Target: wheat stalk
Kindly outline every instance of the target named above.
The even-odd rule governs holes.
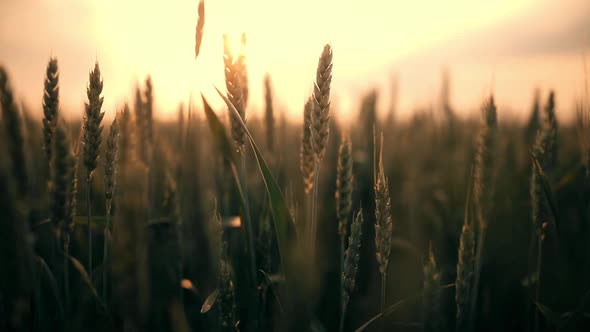
[[[471,186],[468,190],[464,221],[462,228],[458,253],[458,259],[455,285],[456,317],[456,331],[460,332],[468,330],[470,314],[469,313],[470,305],[469,307],[470,296],[472,289],[472,278],[474,270],[475,252],[475,235],[472,224],[470,220],[471,198]]]
[[[135,122],[134,126],[136,133],[137,153],[140,160],[144,162],[144,164],[148,165],[148,153],[146,127],[145,105],[143,99],[141,90],[139,84],[135,89],[134,112],[135,118]]]
[[[242,81],[243,77],[240,64],[231,50],[228,36],[224,34],[224,51],[225,79],[227,91],[227,97],[238,112],[245,124],[246,122],[245,107],[245,103],[243,94],[244,90]],[[230,112],[230,120],[232,136],[240,153],[244,154],[245,133],[234,113]]]
[[[551,221],[551,213],[548,200],[543,189],[542,177],[535,161],[533,159],[531,175],[530,193],[532,209],[531,212],[533,227],[533,237],[536,237],[536,242],[531,239],[529,251],[529,262],[531,271],[535,245],[537,246],[536,270],[535,301],[538,303],[540,299],[540,290],[542,266],[542,248],[548,225]],[[543,121],[537,133],[535,144],[532,151],[533,155],[538,161],[544,172],[550,175],[556,164],[557,156],[557,121],[555,115],[555,110],[554,93],[551,92],[544,110],[543,117]],[[534,320],[534,330],[538,332],[539,324],[539,311],[535,309]]]
[[[337,170],[336,190],[335,194],[336,204],[336,213],[338,221],[338,233],[341,239],[345,239],[347,235],[348,224],[352,207],[353,175],[353,166],[352,151],[350,139],[347,135],[343,135],[341,144],[339,148]]]
[[[330,88],[332,77],[332,50],[330,45],[325,45],[322,53],[319,59],[314,87],[312,96],[314,104],[311,114],[311,143],[314,154],[316,158],[316,164],[320,163],[325,151],[329,134],[330,106]]]
[[[391,204],[388,184],[388,180],[384,173],[383,158],[383,134],[381,134],[380,142],[379,165],[374,171],[375,211],[375,236],[376,258],[382,278],[381,295],[381,312],[383,312],[385,304],[386,283],[387,269],[389,261],[393,230],[393,225],[391,213]],[[376,160],[374,165],[377,165]]]
[[[69,261],[69,251],[71,236],[73,233],[75,226],[75,218],[77,210],[78,179],[80,159],[80,155],[83,133],[83,128],[80,128],[78,139],[74,143],[74,159],[73,170],[71,179],[71,183],[68,202],[69,206],[68,214],[62,226],[61,232],[64,251],[64,282],[65,302],[66,308],[70,308],[69,271],[68,267]]]
[[[558,161],[558,126],[555,109],[555,95],[553,91],[550,92],[547,103],[544,109],[543,118],[543,126],[547,136],[548,136],[543,147],[545,156],[542,164],[544,172],[551,173],[557,165]]]
[[[351,231],[348,248],[346,249],[342,274],[342,289],[341,310],[340,331],[344,330],[343,329],[346,311],[351,295],[355,288],[356,284],[356,275],[358,271],[362,233],[362,228],[364,221],[361,209],[357,214],[351,226]]]
[[[496,150],[497,132],[497,112],[492,95],[482,106],[482,123],[480,127],[476,142],[476,151],[473,169],[473,206],[475,210],[478,226],[478,231],[477,250],[475,264],[473,294],[471,314],[475,314],[475,310],[477,306],[480,272],[482,264],[488,225],[487,219],[493,200],[494,166]],[[475,319],[471,319],[472,324]]]
[[[313,107],[313,102],[312,98],[309,98],[304,107],[304,115],[303,128],[301,136],[300,155],[300,170],[303,176],[304,188],[305,193],[309,194],[313,188],[314,168],[314,156],[311,144],[311,115]]]
[[[127,103],[125,103],[122,110],[117,117],[120,132],[118,142],[119,142],[118,157],[119,164],[124,164],[128,162],[131,158],[131,154],[133,153],[133,135],[134,133],[133,128],[132,117],[130,109]]]
[[[117,162],[119,146],[119,127],[116,116],[111,125],[106,144],[106,151],[104,169],[105,175],[104,179],[105,183],[106,213],[106,220],[104,230],[103,263],[103,299],[106,303],[107,287],[107,271],[108,253],[110,233],[110,226],[112,202],[116,186],[116,182]]]
[[[197,58],[200,52],[200,51],[203,35],[205,19],[205,11],[204,0],[200,0],[198,6],[198,19],[196,27],[195,38],[195,59]]]
[[[104,99],[100,96],[103,88],[103,83],[98,62],[96,62],[94,68],[89,75],[89,83],[87,89],[87,93],[88,101],[85,106],[85,110],[83,134],[83,159],[86,170],[86,188],[88,240],[88,273],[92,274],[92,239],[91,220],[92,216],[91,211],[91,189],[93,172],[96,168],[99,156],[100,147],[102,139],[102,130],[103,128],[101,124],[104,114],[101,110]]]
[[[533,102],[533,106],[526,128],[525,136],[526,142],[529,147],[534,145],[535,141],[536,135],[541,124],[540,111],[540,95],[539,90],[535,90]]]
[[[311,113],[311,134],[310,132],[311,145],[315,158],[313,197],[311,213],[311,239],[312,249],[315,245],[317,229],[318,191],[320,165],[326,149],[329,134],[330,106],[330,88],[332,77],[332,49],[330,45],[326,44],[319,59],[318,64],[312,98],[313,100],[313,107]]]
[[[52,132],[53,140],[53,144],[52,167],[50,187],[51,197],[51,218],[56,230],[59,231],[69,215],[68,211],[71,208],[69,204],[70,196],[70,190],[72,183],[72,178],[74,171],[74,166],[75,160],[71,148],[70,142],[65,130],[62,125],[55,127]]]
[[[43,109],[43,113],[44,117],[42,121],[43,125],[43,146],[45,150],[48,162],[51,163],[52,157],[52,137],[57,123],[59,102],[59,78],[58,63],[56,58],[51,58],[48,63],[44,82]]]

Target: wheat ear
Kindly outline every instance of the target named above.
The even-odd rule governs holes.
[[[59,98],[59,78],[58,63],[56,58],[51,58],[48,63],[44,82],[43,109],[43,118],[42,122],[43,126],[43,146],[45,150],[48,162],[51,163],[52,159],[52,141],[53,133],[55,130],[58,116]]]
[[[103,83],[98,62],[96,62],[94,68],[89,75],[89,83],[87,89],[87,93],[88,101],[85,106],[83,144],[83,159],[86,170],[86,188],[88,240],[88,273],[92,275],[92,239],[91,220],[92,216],[91,211],[91,194],[92,176],[98,162],[100,148],[102,140],[102,132],[103,128],[101,123],[105,113],[101,111],[104,99],[101,95],[103,87]]]

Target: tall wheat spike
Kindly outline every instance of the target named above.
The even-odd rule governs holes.
[[[381,312],[383,312],[385,304],[386,283],[387,271],[389,260],[392,240],[393,228],[393,223],[391,213],[391,203],[388,184],[388,180],[384,173],[383,158],[383,134],[381,134],[380,143],[380,149],[378,167],[374,170],[375,214],[376,219],[375,228],[375,237],[376,259],[379,266],[379,270],[382,276],[381,297]],[[376,160],[374,165],[377,165]]]
[[[224,50],[225,80],[227,91],[227,96],[238,112],[244,123],[246,123],[245,102],[243,94],[244,90],[242,81],[243,77],[240,64],[230,48],[229,36],[224,35]],[[245,133],[238,120],[232,112],[230,112],[230,120],[232,136],[236,144],[237,149],[242,153],[244,153]]]
[[[309,98],[304,107],[304,115],[303,128],[301,136],[300,155],[300,170],[303,176],[304,188],[305,193],[309,194],[313,188],[314,168],[314,156],[311,144],[311,115],[313,107],[313,102],[312,98]]]
[[[318,63],[315,82],[312,96],[313,100],[313,107],[311,113],[311,145],[315,158],[313,197],[311,213],[311,236],[310,240],[313,248],[316,242],[318,206],[318,190],[320,165],[326,149],[329,133],[330,111],[330,88],[332,77],[332,49],[330,45],[326,44],[320,57]]]
[[[204,0],[200,0],[198,6],[198,18],[196,27],[195,38],[195,59],[197,58],[200,53],[200,51],[203,35],[205,19],[205,11]]]
[[[471,315],[475,314],[477,306],[480,272],[484,256],[489,214],[492,208],[492,202],[494,201],[493,190],[496,148],[497,142],[497,112],[492,95],[482,106],[482,122],[479,129],[475,147],[476,151],[473,169],[473,204],[478,224],[478,234],[473,287],[473,291],[471,305]],[[475,321],[474,317],[471,317],[470,324]]]
[[[118,120],[119,128],[119,147],[118,160],[121,165],[127,162],[131,159],[133,151],[133,138],[134,132],[132,116],[129,106],[126,102],[123,107],[123,108],[117,116]]]
[[[154,104],[153,97],[154,99],[153,92],[153,85],[152,81],[151,76],[148,76],[145,81],[144,102],[144,110],[145,122],[146,138],[150,143],[153,142],[153,108]]]
[[[135,137],[137,145],[137,153],[139,158],[147,165],[149,160],[148,161],[147,142],[146,125],[145,106],[142,95],[141,89],[138,82],[138,85],[135,90],[134,111],[134,117],[135,121],[134,125],[136,137]]]
[[[533,234],[529,249],[529,261],[530,269],[535,264],[537,280],[535,286],[535,301],[539,302],[541,282],[542,262],[542,254],[543,244],[546,233],[547,226],[553,222],[552,213],[550,209],[548,199],[543,188],[542,178],[537,164],[533,160],[532,164],[530,189],[531,205],[531,212],[533,228]],[[544,109],[541,126],[537,133],[535,144],[532,151],[533,155],[538,161],[544,172],[550,177],[556,165],[557,157],[557,122],[555,114],[554,92],[550,92],[547,104]],[[538,310],[535,310],[534,319],[534,330],[538,331],[540,318]],[[533,263],[535,245],[537,249],[536,264]]]
[[[489,203],[492,199],[492,191],[494,164],[494,157],[496,144],[497,120],[497,113],[493,95],[482,107],[482,113],[483,117],[476,142],[476,153],[474,162],[473,183],[473,201],[477,216],[478,223],[480,231],[487,228],[486,212],[486,208],[489,208]]]
[[[102,140],[102,132],[103,128],[101,123],[105,113],[101,110],[104,99],[101,95],[103,87],[103,83],[98,62],[96,62],[94,68],[89,75],[89,83],[87,89],[87,93],[88,101],[85,106],[85,110],[83,134],[83,159],[86,170],[86,185],[87,217],[88,247],[89,251],[87,271],[92,274],[92,239],[91,220],[92,216],[91,209],[91,194],[92,176],[98,162],[100,148]]]
[[[238,73],[240,76],[240,84],[242,91],[242,96],[244,109],[246,109],[248,104],[249,92],[248,73],[247,69],[246,46],[246,35],[244,31],[240,38],[240,48],[239,53],[237,57],[236,64],[238,69]]]
[[[558,162],[558,125],[555,108],[555,96],[554,91],[550,91],[547,103],[544,109],[543,118],[543,126],[547,132],[548,138],[545,144],[544,150],[545,155],[542,166],[545,172],[550,173],[554,170]]]
[[[313,99],[314,105],[311,114],[311,145],[316,158],[316,163],[320,162],[325,152],[329,135],[330,105],[330,88],[332,77],[332,49],[330,45],[325,45],[322,53],[319,59],[313,93]]]
[[[57,123],[59,102],[59,78],[58,63],[57,59],[52,57],[49,61],[47,66],[45,79],[44,81],[43,110],[43,144],[47,157],[48,163],[51,163],[52,157],[52,137]]]
[[[526,128],[525,137],[527,144],[529,147],[534,145],[537,132],[540,127],[541,123],[540,100],[540,94],[539,90],[535,90],[532,109]]]

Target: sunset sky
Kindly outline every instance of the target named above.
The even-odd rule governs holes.
[[[289,1],[267,0],[206,0],[206,22],[201,56],[194,60],[194,38],[198,0],[2,0],[0,4],[0,63],[8,68],[16,93],[32,108],[40,110],[44,74],[47,61],[51,55],[57,56],[60,66],[62,107],[71,115],[81,114],[89,71],[98,59],[104,78],[105,111],[110,114],[131,96],[134,86],[149,73],[153,76],[159,118],[172,115],[178,104],[203,91],[215,105],[221,105],[211,85],[223,86],[222,33],[237,37],[243,30],[247,35],[247,49],[250,89],[250,108],[254,111],[263,104],[262,79],[266,72],[271,74],[278,108],[288,109],[290,117],[298,120],[306,96],[310,93],[318,58],[325,43],[331,43],[334,51],[333,95],[335,104],[344,116],[357,111],[360,96],[372,87],[381,89],[380,106],[384,111],[388,106],[391,76],[397,75],[399,82],[399,113],[407,114],[417,107],[436,105],[440,92],[441,72],[447,67],[451,75],[452,103],[464,113],[474,111],[485,95],[494,90],[501,114],[514,114],[521,119],[529,109],[534,88],[539,87],[544,94],[550,88],[557,90],[558,106],[567,118],[575,99],[584,94],[584,52],[590,59],[590,0],[448,0],[385,1],[309,0]]]

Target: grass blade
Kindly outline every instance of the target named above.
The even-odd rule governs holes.
[[[423,291],[421,291],[411,296],[397,302],[387,308],[381,313],[378,314],[366,322],[361,326],[354,331],[359,332],[363,331],[372,324],[376,321],[385,316],[387,316],[393,313],[407,303],[420,299],[423,295]],[[454,283],[450,284],[444,285],[439,288],[439,291],[450,288],[454,287]]]
[[[240,117],[236,116],[240,124],[246,133],[248,140],[256,158],[258,168],[263,180],[270,203],[271,211],[279,249],[279,254],[283,263],[287,262],[290,244],[295,240],[295,230],[293,221],[283,195],[270,169],[267,164],[247,127]],[[235,115],[239,115],[236,109],[222,92],[215,87],[216,90],[227,105],[230,111]]]
[[[59,290],[57,282],[53,273],[47,264],[44,259],[37,255],[37,261],[40,271],[40,276],[44,274],[48,280],[52,292],[56,300],[58,305],[58,309],[61,317],[63,317],[64,313],[62,302],[59,295]]]
[[[72,266],[74,266],[79,273],[82,278],[82,279],[88,288],[95,299],[100,305],[104,310],[106,313],[107,311],[106,305],[103,302],[98,295],[97,291],[88,273],[82,264],[75,258],[71,256],[67,256],[71,262]]]

